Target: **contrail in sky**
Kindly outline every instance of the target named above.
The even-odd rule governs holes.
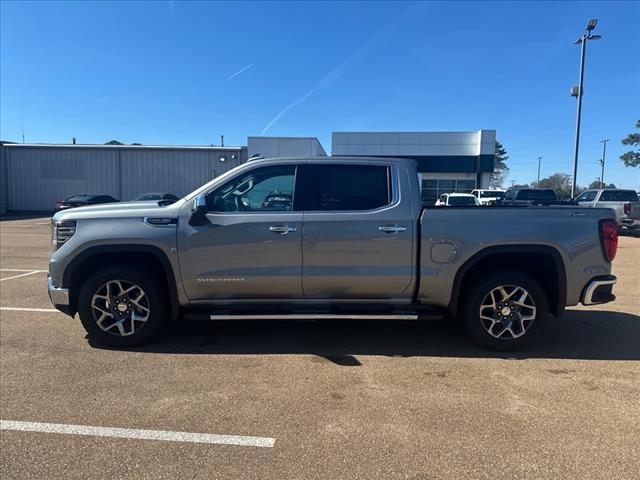
[[[397,23],[399,19],[416,6],[416,4],[413,4],[389,23],[388,25],[377,34],[370,38],[368,42],[358,49],[356,52],[349,56],[333,69],[324,76],[305,94],[285,107],[265,126],[260,135],[263,135],[289,111],[302,103],[317,92],[328,85],[332,81],[339,77],[341,73],[351,61],[367,50],[387,32],[392,27]]]
[[[227,82],[239,75],[253,66],[253,63],[251,63],[246,66],[233,74],[227,78],[225,82]]]

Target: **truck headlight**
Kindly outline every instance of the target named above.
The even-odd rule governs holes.
[[[54,251],[61,247],[65,243],[75,234],[76,230],[76,221],[72,220],[66,220],[57,222],[52,220],[52,244]]]

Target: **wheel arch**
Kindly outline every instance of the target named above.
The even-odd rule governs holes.
[[[78,310],[77,297],[81,283],[85,279],[98,268],[124,260],[143,265],[147,268],[162,276],[169,296],[172,318],[177,318],[179,314],[179,303],[176,279],[170,262],[166,254],[159,248],[154,246],[141,244],[109,245],[91,247],[81,252],[68,264],[63,273],[62,284],[69,288],[70,296],[70,314],[74,315]]]
[[[545,245],[518,245],[493,246],[485,248],[476,253],[463,264],[457,272],[454,280],[449,308],[454,317],[459,309],[459,302],[466,283],[472,281],[483,269],[503,267],[522,271],[531,275],[536,279],[547,295],[549,301],[550,311],[554,316],[559,316],[564,310],[566,302],[567,292],[566,270],[564,262],[560,253],[556,248]],[[514,266],[514,261],[519,261],[522,266]],[[553,269],[553,275],[548,275],[548,269]]]

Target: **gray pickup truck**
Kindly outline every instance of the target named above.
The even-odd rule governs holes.
[[[241,165],[172,204],[124,203],[76,208],[57,213],[52,220],[53,253],[50,261],[48,287],[51,301],[60,311],[79,317],[90,338],[111,346],[130,346],[146,342],[170,322],[185,318],[228,319],[309,319],[332,318],[383,319],[460,318],[476,341],[490,349],[511,350],[525,346],[543,330],[551,314],[558,317],[567,305],[604,303],[614,300],[611,264],[617,250],[618,228],[609,209],[547,208],[452,207],[447,209],[422,207],[416,166],[412,160],[394,159],[320,157],[311,159],[264,159]]]
[[[636,192],[632,190],[612,189],[602,189],[598,190],[589,190],[582,193],[573,201],[581,207],[590,208],[609,208],[613,210],[615,219],[620,226],[632,229],[640,228],[640,204]]]

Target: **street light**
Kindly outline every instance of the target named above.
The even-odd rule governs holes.
[[[588,33],[583,34],[575,43],[581,45],[580,69],[579,82],[579,86],[571,88],[571,95],[577,97],[578,103],[577,107],[576,128],[574,154],[574,162],[572,186],[571,193],[571,197],[574,198],[576,190],[579,144],[580,127],[584,78],[584,71],[586,48],[588,40],[597,40],[603,37],[599,35],[594,35],[591,33],[595,28],[597,24],[597,19],[590,19],[586,28]]]
[[[538,170],[537,183],[536,187],[539,188],[540,177],[540,173],[541,161],[543,157],[541,156],[539,157],[538,158]]]
[[[601,189],[605,189],[604,182],[604,173],[606,154],[606,145],[610,140],[608,139],[604,139],[606,140],[601,140],[601,143],[603,143],[603,153],[602,157],[599,161],[599,164],[600,162],[602,168],[601,173],[601,178],[600,176],[601,182]]]

